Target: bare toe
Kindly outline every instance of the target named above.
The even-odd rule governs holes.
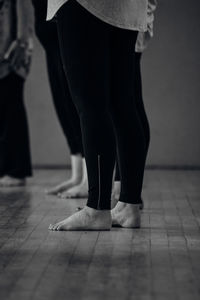
[[[56,224],[52,225],[51,229],[52,231],[56,231],[57,227],[59,223],[54,223]]]
[[[64,230],[64,226],[66,226],[62,223],[57,227],[57,231],[63,231]]]

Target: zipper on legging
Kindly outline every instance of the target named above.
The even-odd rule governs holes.
[[[98,177],[99,183],[98,181],[99,186],[98,201],[97,209],[100,209],[100,202],[101,198],[100,200],[101,196],[101,172],[100,159],[100,155],[98,155]]]

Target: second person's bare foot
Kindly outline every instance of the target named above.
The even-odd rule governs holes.
[[[83,173],[82,164],[82,156],[79,154],[75,155],[71,155],[71,164],[72,172],[71,177],[70,179],[65,181],[60,184],[59,184],[54,187],[47,189],[46,192],[47,194],[56,195],[60,194],[65,191],[79,184],[82,180]]]
[[[80,184],[73,187],[69,189],[61,194],[61,198],[87,198],[88,196],[88,185],[87,181],[85,182],[81,182]]]
[[[82,179],[80,183],[81,184],[76,185],[62,193],[60,196],[65,199],[66,198],[87,198],[88,196],[88,181],[86,165],[85,159],[83,157],[82,162]]]
[[[74,179],[72,178],[68,180],[63,182],[62,183],[57,185],[54,187],[50,188],[46,190],[46,193],[50,195],[56,195],[60,194],[65,191],[69,189],[78,184],[79,184],[80,181],[78,179]]]

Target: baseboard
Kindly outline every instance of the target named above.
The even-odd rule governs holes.
[[[147,165],[146,168],[148,170],[200,170],[200,165]],[[66,165],[58,165],[52,164],[54,165],[46,164],[36,164],[32,166],[34,167],[33,168],[37,170],[37,169],[54,170],[58,170],[58,169],[62,170],[66,170],[71,168],[70,164]]]

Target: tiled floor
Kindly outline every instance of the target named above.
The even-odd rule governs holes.
[[[66,172],[59,170],[38,170],[25,188],[16,188],[12,190],[0,189],[0,300],[25,300],[34,299],[41,300],[45,299],[52,300],[82,300],[108,300],[112,299],[127,300],[131,299],[142,300],[166,299],[195,300],[200,299],[200,171],[146,171],[143,197],[146,204],[142,215],[142,228],[133,230],[116,228],[109,232],[48,232],[49,223],[59,220],[75,211],[76,207],[84,204],[86,200],[62,200],[52,196],[46,196],[43,189],[60,181],[65,178]]]

